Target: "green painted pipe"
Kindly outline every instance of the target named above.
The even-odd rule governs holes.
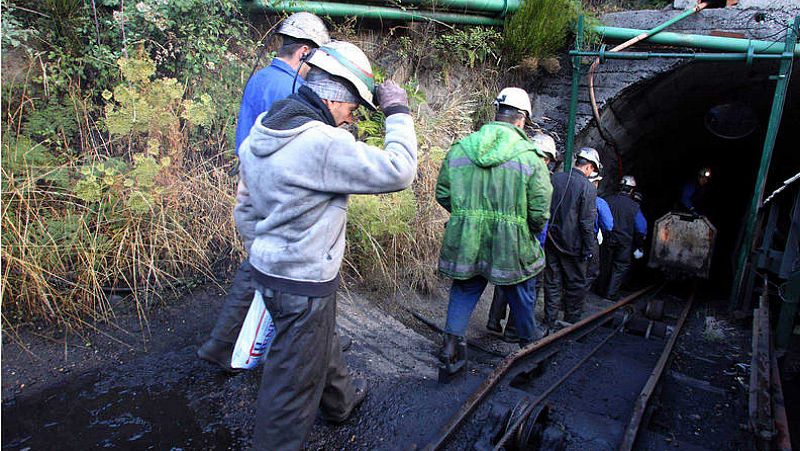
[[[521,0],[397,0],[397,4],[401,7],[408,5],[422,6],[436,8],[445,8],[466,11],[479,11],[497,13],[503,17],[506,13],[512,13],[516,11],[520,8]]]
[[[779,54],[756,54],[750,55],[747,53],[681,53],[659,52],[621,52],[599,51],[573,51],[568,52],[570,56],[591,57],[599,57],[602,59],[644,60],[652,58],[670,58],[691,59],[703,61],[748,61],[748,59],[756,60],[760,59],[767,60],[778,60],[792,57]]]
[[[712,36],[664,32],[648,37],[647,42],[655,44],[700,48],[732,52],[747,52],[752,44],[754,53],[784,53],[784,42],[767,41]],[[594,26],[593,30],[607,39],[618,40],[627,40],[637,36],[647,30],[603,26]],[[794,49],[794,56],[800,56],[800,44],[795,44]]]
[[[292,13],[306,11],[322,16],[353,16],[387,20],[420,21],[431,21],[475,25],[501,25],[505,22],[501,19],[484,16],[415,10],[403,10],[394,8],[365,5],[336,3],[316,1],[302,1],[280,0],[276,1],[264,0],[256,0],[249,2],[255,10],[264,9],[271,11]]]

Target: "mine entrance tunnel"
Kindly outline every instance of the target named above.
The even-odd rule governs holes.
[[[601,120],[616,146],[599,146],[605,166],[605,177],[600,189],[601,196],[615,192],[620,173],[634,174],[645,197],[642,208],[650,224],[659,217],[678,206],[683,186],[695,177],[700,168],[709,167],[712,173],[706,214],[719,231],[710,276],[713,285],[726,296],[735,268],[737,247],[754,190],[776,85],[769,77],[777,73],[777,62],[763,62],[748,66],[743,63],[721,63],[693,62],[681,65],[669,72],[625,89],[603,107]],[[800,71],[795,65],[784,106],[784,112],[765,187],[766,196],[800,169],[800,154],[797,150],[800,139]],[[577,144],[605,142],[598,135],[596,127],[591,124],[578,138]],[[729,107],[727,117],[719,113]],[[638,64],[635,60],[624,64]]]

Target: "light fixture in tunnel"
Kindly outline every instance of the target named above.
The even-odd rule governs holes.
[[[705,120],[705,126],[711,133],[719,137],[727,139],[741,139],[751,134],[756,128],[758,124],[758,120],[755,113],[751,107],[741,102],[734,102],[714,106],[706,113]]]

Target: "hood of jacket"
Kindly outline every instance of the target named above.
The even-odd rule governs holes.
[[[301,86],[298,92],[285,99],[275,102],[269,111],[259,116],[250,133],[250,148],[254,155],[261,157],[266,157],[276,152],[289,142],[297,135],[312,127],[324,124],[336,127],[335,121],[325,103],[307,86]]]
[[[543,157],[535,148],[533,144],[524,131],[517,127],[508,123],[495,121],[483,125],[478,132],[472,134],[461,140],[460,144],[471,161],[479,167],[493,167],[506,162],[526,151],[533,151]]]

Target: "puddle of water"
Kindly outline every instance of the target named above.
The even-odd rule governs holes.
[[[78,387],[62,387],[45,391],[34,399],[27,399],[21,402],[5,402],[2,409],[2,448],[17,450],[57,449],[62,450],[109,449],[205,449],[224,450],[234,448],[231,433],[220,424],[202,426],[185,396],[175,391],[169,390],[158,391],[154,389],[141,387],[116,389],[102,394]]]

